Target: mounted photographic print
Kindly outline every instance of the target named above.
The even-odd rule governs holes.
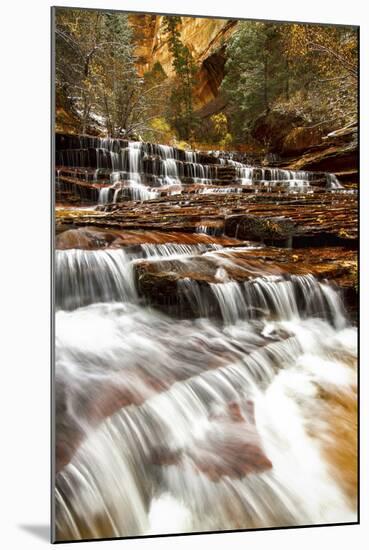
[[[358,27],[322,24],[156,14],[59,7],[52,9],[53,103],[53,289],[54,306],[52,387],[53,542],[358,523],[357,399],[358,207]]]

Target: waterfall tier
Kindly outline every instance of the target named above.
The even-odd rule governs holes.
[[[356,351],[356,331],[347,317],[339,291],[310,274],[290,275],[281,271],[267,276],[267,263],[262,269],[255,263],[239,264],[244,255],[261,255],[263,249],[252,246],[223,246],[217,238],[194,234],[192,242],[151,242],[159,237],[132,234],[129,246],[115,248],[119,235],[105,250],[103,233],[89,232],[97,249],[91,250],[68,248],[56,252],[57,313],[56,318],[56,448],[58,473],[56,479],[56,530],[58,540],[228,529],[354,521],[356,512],[321,454],[340,442],[339,433],[332,433],[331,403],[354,400],[355,375],[352,369]],[[181,300],[184,296],[192,312],[191,319],[175,319],[148,306],[143,290],[142,266],[156,266],[158,274],[166,267]],[[176,519],[163,526],[162,514],[169,509]],[[78,237],[85,247],[88,233]],[[213,266],[214,279],[209,278],[208,265]],[[63,241],[72,244],[73,234]],[[168,300],[163,311],[171,312]],[[329,394],[327,404],[320,396]]]
[[[241,192],[243,187],[259,187],[304,192],[316,187],[337,189],[341,187],[335,175],[318,172],[296,171],[277,168],[257,167],[244,164],[228,158],[224,159],[213,154],[193,151],[185,151],[171,146],[142,142],[84,136],[76,136],[72,137],[59,135],[56,141],[57,190],[60,198],[67,193],[73,191],[81,197],[86,198],[86,188],[91,190],[90,202],[96,202],[96,195],[98,191],[98,202],[102,204],[127,200],[149,200],[163,194],[178,193],[192,184],[199,193],[220,193]]]
[[[55,521],[57,541],[208,531],[356,522],[357,501],[356,417],[357,305],[357,195],[341,188],[334,174],[295,171],[238,162],[232,155],[186,151],[165,145],[59,134],[56,138],[55,341]]]

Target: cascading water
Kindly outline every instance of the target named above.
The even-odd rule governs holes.
[[[314,182],[319,181],[319,185],[335,190],[342,187],[335,175],[302,171],[295,171],[286,169],[250,166],[232,159],[212,155],[211,160],[194,151],[185,151],[166,145],[159,145],[136,141],[125,141],[106,138],[81,138],[79,144],[81,149],[69,149],[57,151],[56,161],[58,173],[58,188],[63,192],[63,171],[67,170],[69,178],[72,170],[74,176],[99,184],[99,204],[105,204],[112,200],[134,200],[143,201],[157,198],[161,192],[167,194],[176,194],[182,191],[186,183],[192,183],[198,186],[197,192],[209,194],[242,192],[242,188],[253,188],[256,193],[260,187],[267,190],[282,189],[292,193],[309,192]],[[120,188],[121,192],[116,194],[105,192],[106,187]],[[110,177],[110,185],[106,185],[106,177]]]
[[[70,250],[57,250],[55,259],[57,267],[56,272],[56,307],[67,310],[98,301],[131,301],[135,296],[135,287],[129,258],[123,249],[116,250],[102,251],[72,249]]]
[[[337,189],[342,188],[342,186],[339,181],[336,175],[331,173],[327,173],[326,175],[327,181],[327,187],[333,189]]]
[[[75,205],[77,189],[92,187],[90,202],[101,204],[94,216],[88,214],[85,228],[81,216],[63,217],[62,228],[71,224],[58,241],[55,258],[56,348],[56,507],[56,535],[58,540],[346,522],[356,520],[354,458],[349,454],[347,471],[342,465],[342,454],[356,450],[347,443],[347,433],[355,419],[349,416],[356,398],[356,330],[347,314],[341,290],[311,274],[303,253],[240,241],[241,216],[261,216],[267,231],[270,220],[279,222],[270,229],[272,235],[284,229],[283,219],[297,220],[301,246],[317,246],[317,234],[308,226],[328,196],[337,202],[343,195],[336,175],[248,165],[233,159],[247,157],[184,151],[168,145],[85,137],[74,138],[75,148],[57,151],[57,191],[70,190]],[[316,256],[308,248],[314,272],[335,278],[330,262],[336,253],[328,248],[323,271],[318,270]],[[127,200],[142,201],[159,198],[155,203],[118,208],[105,205]],[[305,198],[294,194],[318,192],[312,198],[313,211],[306,212]],[[334,236],[350,246],[353,230],[350,225],[346,234]],[[352,262],[346,249],[344,270]],[[233,233],[232,216],[236,216],[237,228]],[[180,197],[163,197],[183,192]]]
[[[222,234],[223,230],[223,227],[214,225],[201,224],[196,227],[196,232],[199,233],[203,233],[209,235],[213,235],[213,236]]]
[[[109,201],[109,195],[111,187],[104,187],[106,188],[101,188],[99,191],[99,199],[98,201],[100,205],[107,204]]]
[[[197,283],[187,278],[178,280],[179,291],[199,314],[189,319],[173,319],[147,305],[136,291],[135,263],[145,261],[193,262],[192,257],[220,259],[221,245],[142,244],[134,249],[82,250],[58,250],[56,256],[56,435],[57,439],[56,528],[58,540],[199,531],[331,523],[355,521],[354,507],[339,483],[326,446],[343,444],[332,436],[332,415],[323,395],[337,394],[342,401],[351,397],[355,387],[356,330],[346,317],[340,295],[334,288],[310,275],[278,276],[257,276],[243,284],[230,279],[221,266],[216,273],[216,282]]]
[[[188,244],[168,243],[166,244],[145,244],[141,245],[144,257],[152,259],[157,257],[160,258],[166,257],[171,258],[182,257],[186,255],[193,255],[202,253],[211,250],[219,250],[223,248],[219,245],[215,244]]]
[[[301,188],[308,187],[313,174],[306,171],[297,171],[275,168],[264,168],[247,166],[240,162],[227,158],[226,163],[235,167],[236,171],[237,181],[243,185],[252,185],[254,182],[265,186],[272,187],[283,185],[293,188],[297,187]],[[327,185],[329,186],[332,180],[327,180]]]

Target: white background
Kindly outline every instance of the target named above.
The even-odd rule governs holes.
[[[49,372],[50,367],[49,316],[49,283],[50,185],[49,156],[50,76],[50,0],[7,0],[1,9],[0,29],[1,53],[0,149],[1,153],[0,192],[1,247],[0,252],[0,309],[2,325],[0,401],[1,405],[0,486],[0,545],[6,549],[30,549],[46,547],[49,516]],[[145,539],[95,543],[101,548],[121,547],[128,550],[139,549],[201,548],[211,545],[212,549],[228,546],[238,550],[248,545],[254,548],[312,549],[331,548],[335,550],[368,548],[369,503],[368,492],[368,445],[369,363],[366,343],[369,337],[368,312],[368,274],[363,267],[367,265],[368,213],[368,119],[369,93],[368,86],[369,22],[364,1],[314,0],[259,0],[252,2],[232,0],[215,4],[214,0],[187,0],[182,3],[167,0],[87,1],[64,2],[59,0],[58,5],[76,5],[80,6],[257,18],[355,24],[361,24],[361,120],[362,124],[361,207],[361,300],[362,304],[361,331],[361,429],[362,435],[361,526],[320,528],[153,539]]]

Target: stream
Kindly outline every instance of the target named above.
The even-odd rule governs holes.
[[[71,223],[60,228],[55,255],[55,429],[56,447],[55,520],[57,541],[176,533],[356,522],[356,442],[346,434],[355,432],[357,329],[339,287],[312,272],[280,267],[264,271],[249,259],[239,261],[265,245],[240,239],[226,243],[223,236],[201,224],[176,239],[163,229],[153,238],[151,231],[122,231],[129,242],[112,243],[74,239],[83,233]],[[151,201],[162,192],[182,196],[187,185],[196,186],[195,196],[225,193],[237,197],[244,187],[278,189],[293,195],[313,192],[314,173],[251,167],[228,159],[205,165],[197,152],[177,152],[171,147],[130,142],[121,148],[113,139],[57,153],[58,172],[75,170],[75,183],[57,181],[59,192],[79,189],[80,174],[86,169],[86,179],[92,177],[91,208],[119,205],[119,201]],[[140,266],[150,266],[158,282],[165,276],[177,292],[160,300],[160,307],[139,290]],[[329,173],[324,182],[324,193],[339,192],[341,183]],[[219,178],[225,167],[236,171],[236,180],[221,186]],[[78,204],[68,209],[88,219],[89,210],[77,213]],[[108,169],[109,181],[102,182]]]

